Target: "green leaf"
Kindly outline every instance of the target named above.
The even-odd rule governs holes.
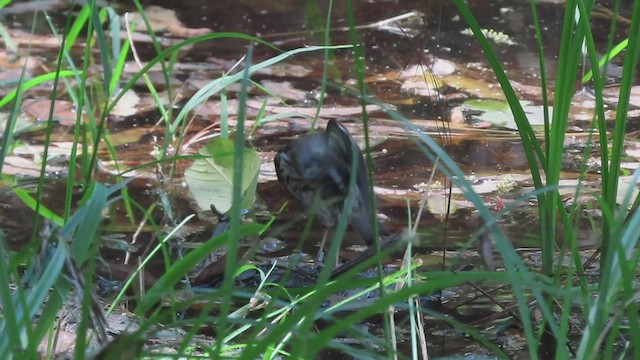
[[[473,116],[476,120],[489,122],[499,127],[517,130],[518,126],[514,118],[513,114],[507,101],[491,100],[475,99],[464,102],[462,106],[464,110],[469,110],[482,111],[482,114]],[[544,130],[544,107],[533,105],[528,101],[520,101],[520,104],[527,117],[530,126],[535,130],[540,131]],[[553,108],[549,106],[549,114],[551,114]]]
[[[490,111],[496,111],[509,112],[510,108],[508,102],[499,100],[487,99],[489,100],[481,99],[473,99],[465,101],[462,105],[464,109],[470,109],[489,112]]]
[[[233,141],[219,137],[208,142],[199,152],[204,157],[194,161],[193,165],[185,171],[185,180],[198,206],[204,210],[208,210],[212,204],[220,213],[225,213],[231,208],[233,184],[234,145]],[[241,190],[243,197],[243,206],[249,208],[253,203],[257,186],[258,172],[260,165],[260,160],[254,149],[244,148],[244,155]]]

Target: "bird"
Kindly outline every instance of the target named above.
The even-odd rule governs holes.
[[[370,246],[377,240],[372,222],[373,200],[369,185],[368,172],[362,152],[346,128],[335,119],[330,119],[325,131],[304,136],[289,143],[277,152],[274,161],[278,179],[291,194],[301,202],[304,207],[312,212],[325,229],[316,260],[321,263],[324,255],[324,247],[329,229],[335,227],[342,213],[345,201],[351,194],[351,210],[347,222],[359,235],[366,244]],[[378,221],[378,234],[384,236],[390,234],[385,226]],[[355,176],[355,186],[350,193],[349,187],[351,176]],[[338,258],[334,265],[338,266]]]

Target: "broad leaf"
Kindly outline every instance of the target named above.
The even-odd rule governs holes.
[[[211,140],[198,152],[204,157],[197,159],[185,173],[185,180],[198,206],[204,210],[208,210],[212,204],[220,213],[225,213],[231,208],[233,189],[234,143],[230,140],[219,137]],[[248,208],[253,204],[257,185],[260,160],[254,149],[245,148],[243,154],[244,158],[242,176],[241,191],[243,198],[243,207]]]

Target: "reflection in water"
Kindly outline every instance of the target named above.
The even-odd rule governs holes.
[[[523,171],[529,168],[521,143],[507,140],[497,140],[493,141],[487,140],[481,140],[479,141],[471,140],[462,142],[457,146],[450,147],[450,153],[459,164],[468,166],[470,170],[479,173],[484,173],[488,171],[496,171],[499,173],[502,171]]]

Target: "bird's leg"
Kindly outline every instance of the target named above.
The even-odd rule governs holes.
[[[316,258],[316,261],[319,266],[324,266],[323,259],[324,261],[324,246],[325,246],[328,235],[329,229],[325,228],[324,232]],[[340,266],[340,262],[339,257],[340,253],[339,250],[336,254],[336,257],[334,265],[334,269]]]
[[[323,264],[324,256],[324,248],[328,235],[328,228],[324,228],[324,232],[319,248],[316,258],[316,260],[319,264]]]

